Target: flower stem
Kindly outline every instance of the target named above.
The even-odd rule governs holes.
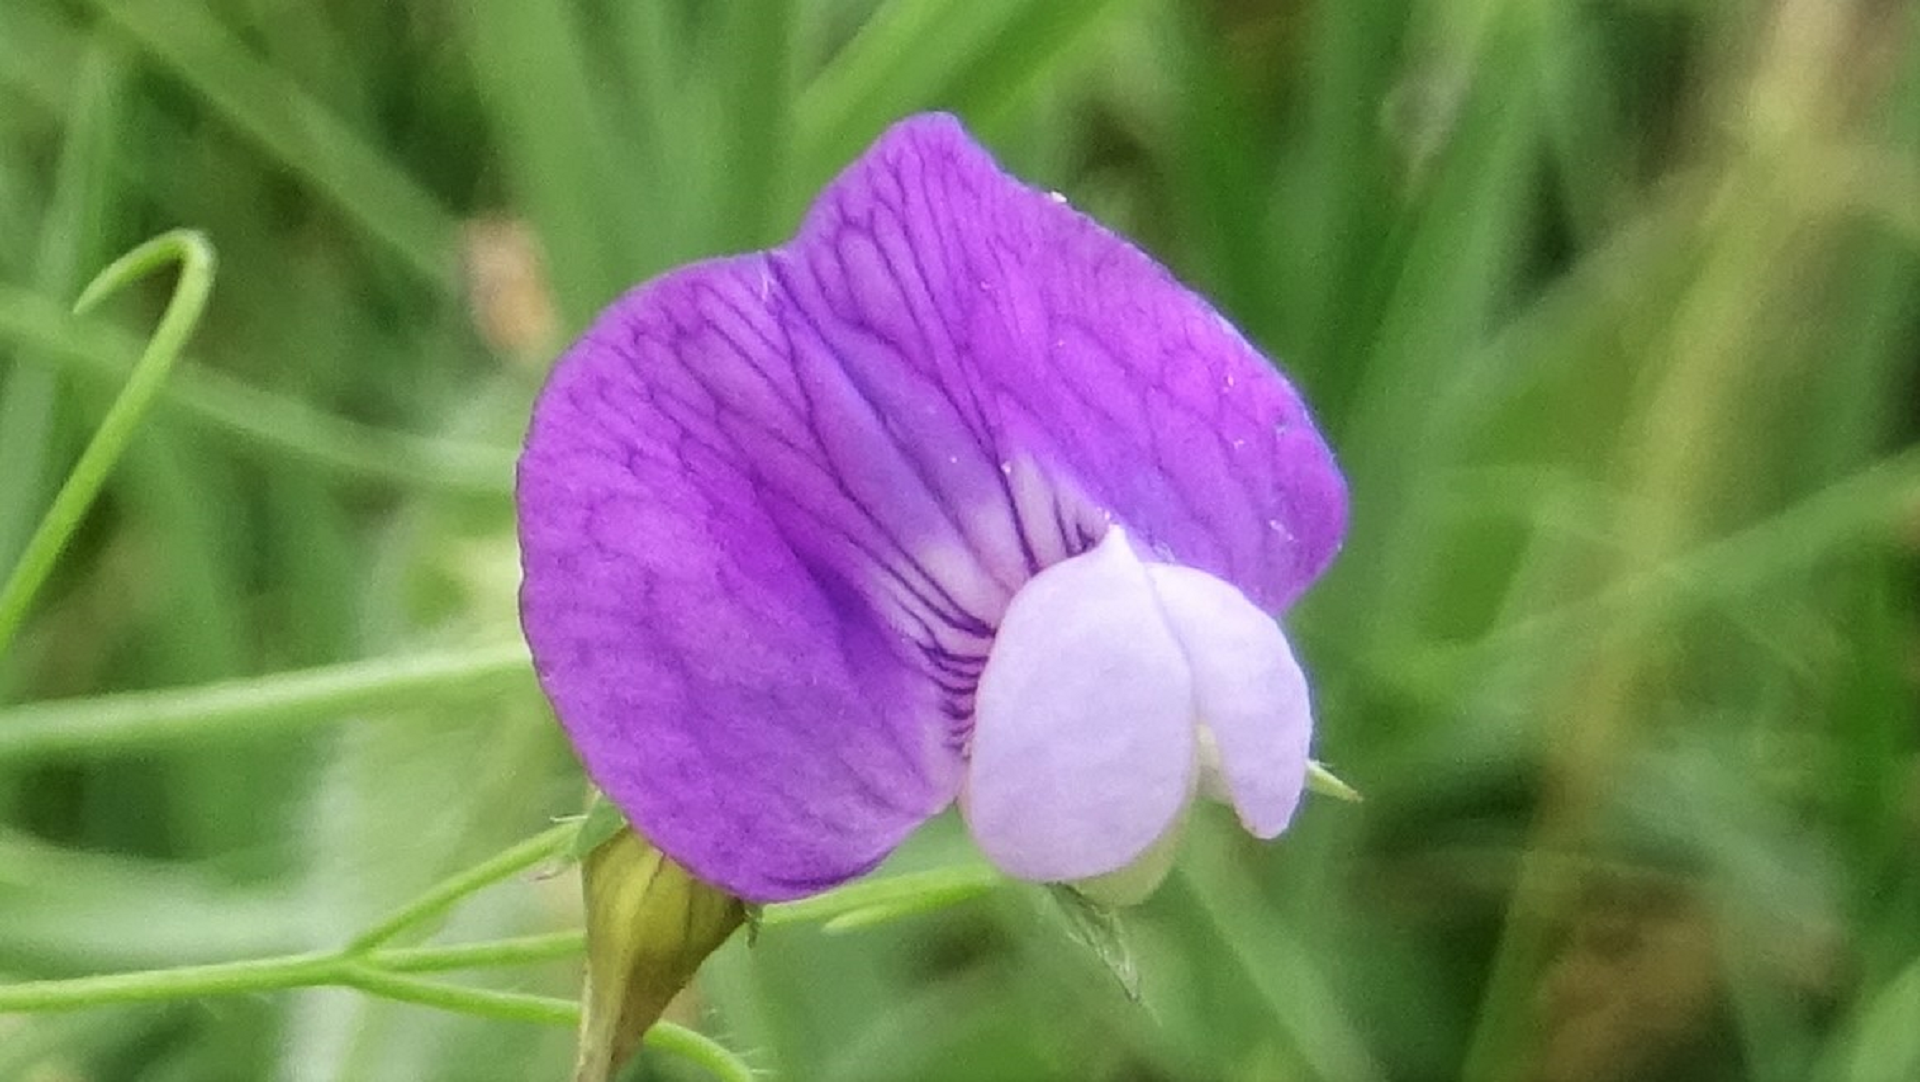
[[[535,934],[468,944],[381,949],[371,953],[370,962],[387,971],[399,973],[424,973],[500,967],[543,962],[580,956],[585,950],[585,935],[579,930]]]
[[[465,987],[386,971],[375,966],[341,959],[337,963],[331,983],[352,988],[387,999],[434,1007],[454,1012],[504,1020],[563,1026],[577,1025],[579,1018],[579,1005],[571,1000],[531,994]]]
[[[565,852],[580,824],[560,823],[440,882],[359,934],[344,947],[269,958],[74,978],[0,985],[0,1013],[51,1011],[325,986],[351,988],[373,996],[483,1017],[543,1025],[572,1026],[579,1023],[580,1005],[568,999],[459,985],[425,978],[417,974],[508,966],[576,956],[584,950],[583,933],[573,930],[446,946],[387,947],[393,939],[443,915],[463,899]],[[833,929],[956,903],[992,889],[1002,880],[986,865],[961,865],[855,884],[803,901],[766,907],[761,922],[769,925],[821,921]],[[645,1046],[700,1066],[725,1082],[753,1082],[752,1070],[724,1046],[693,1030],[659,1021],[644,1035]]]
[[[442,915],[467,896],[536,865],[560,852],[579,827],[574,823],[563,823],[553,827],[441,882],[357,936],[344,949],[348,955],[365,954],[419,924]]]
[[[339,963],[339,955],[324,952],[299,954],[270,958],[104,975],[0,985],[0,1013],[31,1012],[237,994],[330,984]]]
[[[894,916],[913,914],[966,901],[989,892],[1005,881],[999,872],[984,864],[964,864],[849,884],[809,898],[766,906],[761,910],[756,922],[759,927],[816,922],[824,924],[829,931],[848,930]]]
[[[542,1025],[571,1026],[578,1024],[579,1008],[573,1001],[551,997],[461,986],[422,979],[386,968],[382,954],[364,960],[343,951],[306,953],[273,958],[0,986],[0,1014],[62,1010],[324,986],[352,988],[378,997],[483,1017]],[[720,1044],[694,1031],[660,1021],[643,1038],[648,1047],[698,1065],[725,1082],[752,1082],[752,1070]],[[528,943],[540,938],[557,948],[561,937],[524,937]],[[503,946],[512,941],[474,946]]]
[[[754,1082],[753,1070],[722,1045],[697,1031],[668,1022],[658,1021],[643,1035],[642,1044],[656,1051],[673,1055],[702,1067],[723,1082]]]

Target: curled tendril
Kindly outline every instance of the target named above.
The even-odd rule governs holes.
[[[90,309],[117,290],[165,264],[178,263],[181,268],[174,289],[161,318],[128,379],[24,547],[20,559],[0,589],[0,654],[12,644],[40,587],[129,442],[204,313],[214,275],[217,255],[208,239],[197,231],[180,229],[157,236],[115,260],[87,286],[74,306],[76,314]]]

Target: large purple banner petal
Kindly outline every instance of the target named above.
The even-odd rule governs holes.
[[[1050,196],[1005,177],[950,118],[931,116],[900,123],[823,193],[794,243],[780,250],[684,268],[622,297],[560,361],[536,408],[519,474],[523,620],[541,680],[593,778],[656,844],[704,878],[755,901],[806,895],[866,871],[958,789],[979,671],[1008,600],[1037,571],[1087,549],[1118,521],[1155,557],[1224,577],[1270,613],[1282,610],[1331,559],[1345,521],[1344,487],[1295,392],[1219,315],[1137,251]]]

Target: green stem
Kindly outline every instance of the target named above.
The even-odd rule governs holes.
[[[178,262],[181,266],[175,289],[146,348],[117,397],[24,548],[15,568],[0,591],[0,655],[5,653],[25,619],[34,597],[123,452],[203,313],[211,288],[216,258],[210,243],[200,233],[177,229],[145,243],[111,263],[82,293],[75,310],[86,310],[116,290],[165,263]]]
[[[965,901],[990,891],[1005,881],[999,872],[984,864],[965,864],[850,884],[809,898],[766,906],[761,910],[757,922],[760,927],[819,922],[832,927],[863,923],[863,915],[917,912]]]
[[[351,987],[380,997],[483,1016],[558,1025],[576,1025],[579,1008],[571,1001],[541,996],[462,987],[389,972],[340,952],[299,954],[275,958],[0,986],[0,1012],[31,1012],[206,997],[320,986]]]
[[[330,984],[340,960],[337,955],[323,952],[214,964],[0,985],[0,1013],[64,1010],[115,1004],[141,1003],[276,990]]]
[[[357,936],[347,945],[346,954],[357,955],[368,952],[421,923],[440,916],[470,894],[534,866],[561,852],[579,828],[577,823],[564,823],[551,828],[445,880]]]
[[[112,753],[181,739],[224,734],[259,736],[328,722],[361,710],[390,711],[428,704],[492,697],[527,684],[530,674],[524,645],[506,644],[360,661],[191,687],[42,702],[0,709],[0,761],[49,756]]]
[[[539,995],[466,987],[388,972],[373,966],[342,960],[335,969],[331,983],[352,988],[387,999],[434,1007],[453,1012],[504,1020],[561,1026],[578,1025],[580,1008],[574,1001]]]
[[[262,959],[0,986],[0,1013],[50,1011],[325,986],[352,988],[374,996],[482,1017],[536,1024],[570,1026],[579,1024],[580,1006],[569,999],[465,986],[415,976],[423,973],[508,966],[575,956],[584,951],[584,935],[577,929],[460,945],[382,949],[391,939],[441,915],[468,896],[563,853],[580,828],[577,823],[561,823],[448,878],[368,928],[342,949]],[[976,896],[1000,883],[999,874],[984,865],[963,865],[857,884],[800,902],[766,907],[763,924],[858,920],[868,914],[906,912]],[[754,1072],[724,1046],[692,1030],[661,1021],[649,1029],[643,1041],[652,1050],[694,1063],[726,1082],[752,1082]]]
[[[656,1021],[644,1034],[642,1041],[646,1047],[696,1064],[724,1082],[754,1082],[753,1070],[722,1045],[698,1032],[666,1021]]]
[[[63,1010],[323,986],[352,988],[385,999],[423,1005],[476,1016],[543,1025],[577,1026],[580,1008],[573,1001],[545,996],[465,987],[420,979],[388,970],[375,962],[357,961],[346,953],[312,953],[266,959],[91,977],[0,985],[0,1014]],[[752,1071],[722,1045],[690,1029],[660,1021],[644,1036],[646,1046],[700,1066],[724,1082],[752,1082]]]
[[[501,1020],[569,1027],[579,1024],[579,1007],[574,1001],[547,996],[465,987],[413,977],[386,969],[376,960],[359,960],[347,952],[299,954],[276,958],[90,977],[0,985],[0,1014],[74,1009],[323,986],[351,988],[386,999]],[[650,1048],[694,1063],[726,1082],[752,1082],[752,1070],[720,1044],[694,1031],[661,1021],[648,1032],[643,1042]]]
[[[476,943],[374,950],[369,957],[370,963],[385,971],[400,973],[421,973],[502,967],[579,957],[585,950],[585,935],[580,929],[522,936]]]

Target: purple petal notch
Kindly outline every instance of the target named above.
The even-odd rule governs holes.
[[[1266,613],[1282,612],[1333,558],[1346,522],[1345,485],[1296,392],[1225,320],[1151,260],[1054,196],[1008,178],[950,116],[928,115],[900,122],[821,193],[794,241],[779,249],[688,266],[641,285],[613,304],[559,361],[535,408],[518,474],[522,620],[540,681],[592,778],[656,845],[701,877],[754,902],[805,896],[862,874],[958,793],[966,770],[976,683],[1011,597],[1043,569],[1091,549],[1116,522],[1146,557],[1221,578]]]

